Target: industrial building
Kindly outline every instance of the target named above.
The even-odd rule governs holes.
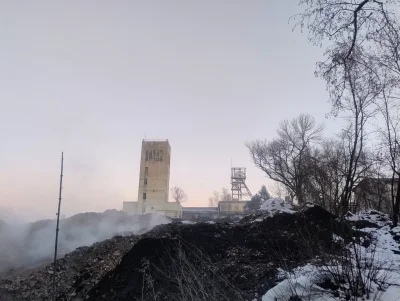
[[[182,218],[186,220],[206,220],[217,219],[219,216],[217,207],[183,207],[183,213]]]
[[[249,201],[243,201],[234,200],[230,201],[220,201],[218,204],[218,212],[219,218],[223,218],[233,216],[241,216],[246,214],[245,209],[245,207],[248,202]]]
[[[248,201],[235,201],[219,201],[217,207],[183,207],[183,211],[182,218],[186,220],[196,220],[194,221],[210,220],[229,217],[238,217],[246,215],[245,207]]]
[[[217,207],[188,207],[182,208],[181,204],[177,202],[169,202],[170,160],[171,162],[171,148],[168,140],[143,140],[142,144],[139,175],[138,196],[136,202],[123,202],[123,211],[130,215],[156,214],[168,216],[174,218],[180,218],[192,220],[204,220],[215,219],[233,216],[240,216],[245,215],[245,207],[247,200],[251,199],[252,195],[245,182],[246,178],[246,169],[242,167],[233,167],[231,171],[232,200],[228,201],[220,201]]]
[[[246,215],[247,213],[245,209],[246,204],[251,200],[252,196],[250,191],[245,182],[246,178],[246,168],[242,167],[231,167],[231,187],[232,195],[231,200],[225,201],[219,201],[217,207],[183,207],[183,218],[190,220],[206,220],[223,218],[230,217],[238,217]]]
[[[182,206],[176,202],[169,202],[169,187],[170,171],[171,149],[168,140],[143,140],[142,143],[139,178],[139,185],[137,202],[123,202],[123,211],[131,215],[152,213],[177,218],[182,218]]]
[[[183,207],[183,213],[182,218],[186,220],[193,220],[197,221],[218,219],[222,218],[233,217],[238,217],[246,215],[245,207],[248,201],[219,201],[217,207]]]
[[[350,210],[354,212],[365,210],[376,210],[390,215],[391,216],[393,215],[392,192],[395,199],[397,192],[399,184],[399,178],[372,178],[368,177],[361,180],[353,190],[352,198],[349,204]]]

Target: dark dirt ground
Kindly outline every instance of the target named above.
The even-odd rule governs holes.
[[[355,235],[349,223],[339,223],[335,217],[320,207],[314,206],[293,214],[281,213],[268,218],[260,214],[246,217],[238,223],[208,223],[186,224],[178,222],[157,226],[150,231],[140,236],[115,237],[88,247],[79,248],[58,261],[59,268],[57,272],[58,285],[57,289],[59,301],[74,300],[111,300],[155,300],[155,293],[158,300],[179,300],[181,281],[185,282],[185,287],[192,287],[197,290],[195,281],[199,279],[204,284],[202,289],[220,300],[259,300],[266,291],[277,283],[277,268],[283,266],[290,268],[301,265],[319,254],[332,252],[337,246],[332,238],[333,232],[347,240]],[[0,280],[0,301],[49,300],[51,289],[52,266],[48,265],[23,274]],[[189,295],[194,292],[184,292]]]
[[[243,299],[258,300],[271,287],[277,283],[277,267],[295,267],[320,254],[330,252],[338,246],[332,241],[332,233],[348,239],[354,234],[349,225],[345,223],[341,224],[328,212],[318,207],[313,207],[294,214],[283,213],[264,219],[257,215],[258,222],[252,216],[248,217],[238,224],[204,224],[186,225],[177,223],[159,227],[138,241],[122,259],[121,263],[90,290],[88,300],[153,300],[156,291],[158,300],[175,300],[179,294],[179,286],[176,274],[172,273],[181,253],[187,254],[186,258],[194,258],[191,263],[195,270],[200,270],[204,273],[210,272],[210,277],[214,275],[211,271],[217,269],[224,279],[216,279],[204,290],[209,291],[213,290],[213,285],[223,287],[228,299],[238,300],[238,293]],[[206,267],[195,260],[199,251],[208,258]],[[147,261],[147,269],[142,268]],[[147,284],[150,275],[151,285]]]

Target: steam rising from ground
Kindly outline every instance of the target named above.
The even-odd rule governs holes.
[[[142,234],[157,225],[169,223],[172,220],[167,217],[155,215],[133,216],[129,216],[120,211],[110,210],[103,213],[84,213],[75,215],[67,219],[60,220],[60,225],[58,249],[59,258],[68,253],[81,246],[87,246],[97,242],[105,240],[117,235],[121,235]],[[55,232],[56,224],[56,220],[44,220],[36,222],[17,226],[0,223],[0,274],[13,269],[24,267],[32,267],[42,263],[51,261],[54,255]]]

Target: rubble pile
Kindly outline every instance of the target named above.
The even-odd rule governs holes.
[[[114,268],[120,261],[123,255],[131,249],[136,240],[135,236],[118,236],[99,243],[96,243],[89,247],[81,247],[68,254],[63,258],[57,260],[57,271],[56,275],[57,287],[57,300],[84,300],[88,291],[106,274]],[[34,269],[30,271],[26,271],[17,275],[4,278],[0,280],[0,301],[17,300],[30,300],[28,301],[50,300],[52,291],[53,272],[53,265],[50,264],[44,267]]]
[[[189,224],[175,222],[156,226],[150,231],[139,236],[118,236],[91,246],[79,248],[58,260],[57,279],[57,301],[130,300],[177,300],[182,288],[191,290],[183,292],[188,296],[206,292],[212,295],[214,300],[260,300],[264,293],[279,281],[279,268],[283,266],[290,269],[304,264],[319,254],[332,252],[342,245],[331,238],[337,235],[348,241],[360,233],[347,222],[339,222],[336,217],[318,206],[314,206],[301,211],[292,213],[284,212],[260,219],[248,218],[239,223],[226,223],[222,222]],[[34,301],[49,300],[53,273],[52,264],[14,275],[0,280],[0,301]],[[202,284],[196,286],[200,278]]]
[[[284,265],[289,268],[303,264],[319,254],[330,252],[339,246],[331,239],[335,233],[348,240],[356,234],[347,223],[339,223],[335,217],[320,207],[315,206],[296,213],[281,213],[261,220],[238,224],[211,223],[202,223],[191,225],[175,223],[157,227],[143,236],[123,258],[120,263],[89,291],[89,301],[102,300],[154,300],[155,296],[159,300],[176,300],[181,288],[179,282],[186,281],[190,283],[189,287],[194,285],[193,280],[201,276],[206,279],[215,276],[215,270],[219,270],[221,277],[216,277],[213,282],[202,288],[206,292],[215,290],[215,286],[224,287],[225,297],[218,300],[240,300],[241,297],[248,300],[259,300],[268,289],[276,284],[278,273],[278,268]],[[191,276],[192,271],[198,271],[199,275]],[[181,271],[184,275],[177,275],[176,270]],[[177,268],[177,264],[185,265]],[[204,259],[198,262],[199,257]],[[182,258],[182,253],[187,255]],[[241,296],[236,296],[239,291]]]

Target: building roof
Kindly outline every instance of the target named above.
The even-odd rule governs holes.
[[[381,181],[392,181],[392,178],[386,177],[377,178],[367,177],[369,178],[365,178],[362,180],[366,180]],[[400,179],[395,177],[394,180],[394,181],[398,181]]]
[[[186,212],[200,212],[200,211],[204,212],[217,211],[217,207],[183,207],[183,211]]]
[[[233,200],[231,201],[220,201],[217,203],[246,203],[251,201],[241,201]]]
[[[376,182],[387,183],[391,183],[392,179],[393,178],[384,177],[380,178],[366,177],[367,178],[363,178],[359,183],[360,184],[364,182]],[[399,178],[394,178],[394,182],[397,183],[399,180]]]
[[[143,142],[168,142],[168,139],[142,139]]]

